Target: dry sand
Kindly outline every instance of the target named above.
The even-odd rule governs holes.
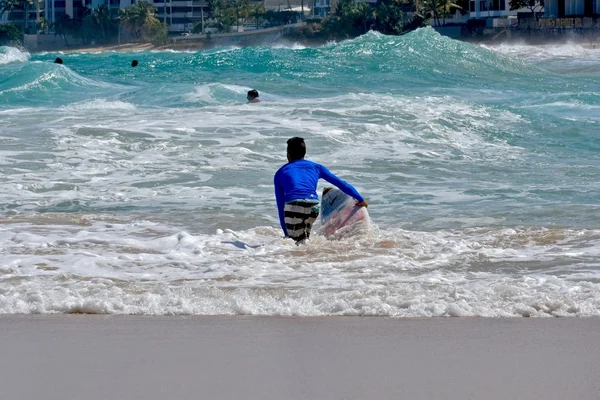
[[[600,399],[600,319],[487,319],[467,318],[397,319],[366,317],[283,318],[271,317],[146,317],[124,316],[52,315],[48,316],[0,316],[0,390],[3,399],[145,399],[425,399]]]

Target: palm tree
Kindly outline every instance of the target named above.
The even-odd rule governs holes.
[[[109,8],[105,5],[100,5],[97,9],[93,10],[92,15],[96,23],[100,26],[102,33],[103,39],[107,40],[106,39],[106,29],[111,23],[111,17]]]
[[[24,15],[23,16],[23,32],[25,32],[27,25],[27,17],[28,9],[29,5],[33,4],[33,0],[0,0],[0,16],[7,11],[10,13],[15,12],[13,11],[23,10]]]
[[[62,36],[65,41],[66,46],[69,46],[67,39],[67,35],[70,35],[73,31],[73,21],[68,14],[64,14],[53,24],[55,35]]]
[[[252,9],[251,15],[255,20],[256,25],[256,29],[259,29],[259,26],[260,20],[264,18],[264,15],[266,11],[263,4],[262,3],[258,3]]]
[[[442,15],[443,19],[443,23],[445,26],[445,21],[446,17],[450,14],[452,9],[461,9],[463,8],[450,0],[439,0],[439,10]]]
[[[426,0],[425,5],[426,12],[430,13],[434,19],[436,25],[440,27],[440,15],[443,20],[442,24],[445,24],[446,17],[452,9],[461,9],[463,8],[454,3],[450,0]]]
[[[157,21],[155,14],[156,9],[150,4],[145,1],[139,1],[132,7],[119,10],[119,17],[128,30],[134,35],[139,37],[141,30],[144,25],[150,25]]]
[[[236,26],[238,33],[239,31],[239,22],[240,18],[244,19],[248,17],[250,13],[250,7],[248,1],[249,0],[237,0],[234,7],[235,8],[236,20]]]
[[[49,29],[51,24],[50,23],[46,18],[42,17],[40,17],[37,23],[37,27],[38,31],[43,31],[46,33],[48,33],[48,29]]]

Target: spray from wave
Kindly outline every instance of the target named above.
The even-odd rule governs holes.
[[[0,65],[15,62],[25,62],[29,60],[30,56],[29,52],[19,50],[19,49],[13,47],[1,46],[0,49]]]

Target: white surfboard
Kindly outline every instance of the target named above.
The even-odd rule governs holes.
[[[336,188],[326,187],[323,191],[321,199],[321,213],[320,211],[322,229],[322,233],[327,237],[333,236],[342,231],[354,231],[355,227],[359,229],[368,227],[371,223],[366,207],[360,207],[355,205],[356,201],[355,199]]]

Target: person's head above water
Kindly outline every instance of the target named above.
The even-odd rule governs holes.
[[[304,158],[306,153],[306,145],[303,138],[299,137],[294,137],[287,140],[287,157],[289,162],[299,160]]]
[[[58,57],[57,57],[54,62],[55,63],[59,64],[63,64],[63,62],[62,58]]]
[[[132,67],[136,67],[138,65],[138,61],[137,60],[133,60],[131,64]]]
[[[260,102],[259,98],[259,94],[257,90],[253,89],[247,92],[247,98],[248,102]]]

